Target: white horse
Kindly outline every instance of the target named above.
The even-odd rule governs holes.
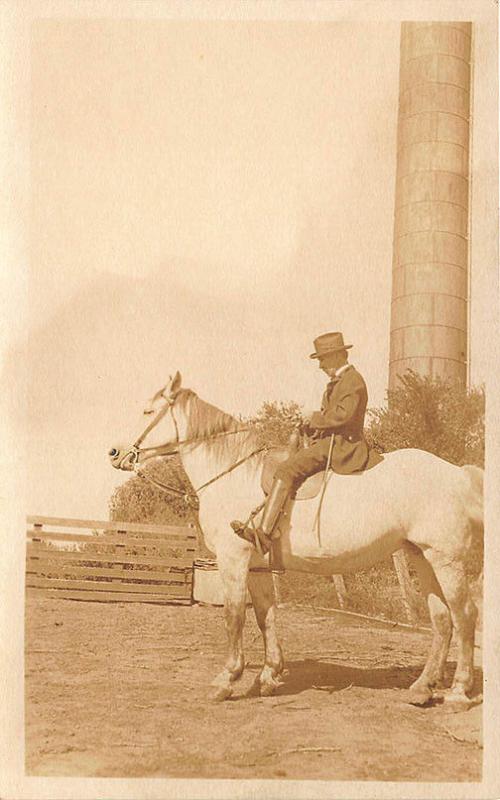
[[[470,593],[465,567],[475,536],[483,537],[482,469],[472,466],[457,467],[429,453],[411,448],[388,453],[380,465],[359,475],[333,475],[322,502],[320,547],[314,523],[319,499],[288,502],[285,526],[281,522],[283,562],[286,569],[326,575],[352,572],[370,567],[404,545],[413,563],[428,604],[432,626],[432,643],[424,669],[410,688],[410,700],[421,705],[429,701],[442,683],[453,627],[458,650],[457,664],[452,687],[445,695],[445,700],[464,703],[473,686],[474,638],[477,610]],[[199,501],[199,520],[208,547],[215,553],[224,590],[229,655],[224,669],[214,682],[219,700],[229,697],[245,666],[242,637],[248,588],[264,642],[265,662],[257,682],[262,695],[270,695],[282,682],[284,662],[276,630],[272,574],[258,569],[267,565],[251,544],[235,535],[228,522],[234,518],[245,518],[263,499],[260,481],[262,458],[255,433],[233,417],[200,399],[193,391],[182,388],[179,372],[150,401],[145,411],[153,419],[131,446],[109,450],[112,466],[130,471],[148,459],[178,452]],[[167,492],[178,490],[164,485]]]

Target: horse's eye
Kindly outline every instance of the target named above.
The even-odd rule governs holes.
[[[153,409],[145,409],[143,413],[145,415],[151,415],[153,413]]]

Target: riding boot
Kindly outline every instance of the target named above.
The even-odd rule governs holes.
[[[250,525],[244,523],[237,520],[231,521],[231,526],[237,535],[255,545],[255,536],[258,537],[263,553],[266,553],[271,547],[272,539],[279,538],[276,527],[279,517],[288,498],[290,490],[289,484],[279,479],[275,479],[266,501],[261,522],[259,526],[254,528]]]

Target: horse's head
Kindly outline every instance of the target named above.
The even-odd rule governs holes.
[[[168,382],[154,394],[147,404],[143,412],[145,416],[149,418],[149,422],[132,444],[127,446],[116,445],[111,448],[108,453],[112,466],[117,469],[132,471],[136,465],[148,459],[161,455],[165,456],[175,453],[180,439],[179,424],[174,411],[175,402],[181,390],[182,375],[177,371],[173,378],[169,377]]]

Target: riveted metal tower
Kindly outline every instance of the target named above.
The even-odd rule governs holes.
[[[471,22],[404,22],[401,28],[400,80],[393,261],[389,377],[389,389],[396,388],[398,375],[410,368],[423,375],[437,376],[466,385],[468,378],[469,236],[469,165],[471,82]]]

